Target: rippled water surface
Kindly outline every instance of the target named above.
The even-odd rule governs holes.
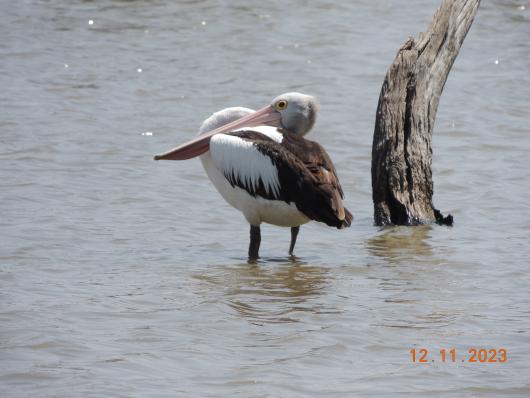
[[[434,135],[435,205],[456,218],[454,227],[381,228],[373,227],[370,178],[370,158],[375,108],[384,74],[402,42],[426,28],[439,1],[183,1],[74,1],[0,0],[0,337],[0,396],[5,397],[179,397],[530,396],[530,248],[529,117],[530,99],[530,5],[527,1],[485,0],[450,75],[439,108]],[[248,226],[240,214],[223,202],[209,182],[199,162],[152,162],[152,156],[194,135],[203,119],[214,111],[234,104],[258,108],[280,93],[293,90],[316,94],[321,102],[321,115],[310,137],[323,143],[336,163],[355,222],[349,230],[337,231],[315,223],[302,227],[294,261],[288,259],[289,230],[271,226],[263,227],[262,262],[247,265]],[[469,348],[506,348],[507,363],[469,363],[466,356]],[[412,363],[410,349],[429,349],[429,364]],[[439,349],[457,348],[457,362],[440,364]]]

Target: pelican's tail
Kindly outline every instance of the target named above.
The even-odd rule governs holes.
[[[344,209],[345,215],[344,219],[340,225],[336,227],[339,229],[350,227],[353,220],[353,216],[349,210],[345,208]]]
[[[316,221],[322,222],[329,226],[341,229],[351,226],[353,216],[344,206],[340,192],[336,188],[329,184],[323,184],[316,190],[314,192],[315,197],[312,203],[319,204],[302,210],[308,217]]]

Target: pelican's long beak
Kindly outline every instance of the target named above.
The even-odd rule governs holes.
[[[154,160],[186,160],[200,155],[208,151],[211,137],[216,134],[226,133],[246,127],[253,127],[261,125],[278,126],[280,125],[281,114],[270,105],[243,117],[199,136],[176,147],[163,154],[154,156]]]

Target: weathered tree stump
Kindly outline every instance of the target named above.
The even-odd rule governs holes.
[[[432,133],[439,100],[449,72],[477,12],[481,0],[443,0],[427,31],[421,34],[419,39],[409,38],[399,50],[395,59],[387,72],[380,94],[376,117],[372,153],[372,183],[375,225],[414,225],[434,222],[451,225],[453,221],[452,215],[444,217],[432,204],[433,186],[431,165],[432,161]]]

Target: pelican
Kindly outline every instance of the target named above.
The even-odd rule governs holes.
[[[351,226],[353,215],[344,207],[342,190],[332,161],[321,145],[304,137],[314,125],[318,110],[318,103],[314,97],[291,91],[274,98],[270,104],[256,111],[242,107],[227,108],[213,114],[202,123],[197,137],[162,154],[155,156],[154,160],[184,160],[199,156],[210,180],[224,199],[231,205],[242,212],[250,226],[249,260],[258,260],[261,239],[260,224],[265,223],[291,228],[291,241],[288,254],[293,255],[300,226],[312,220],[318,221],[339,229]]]

